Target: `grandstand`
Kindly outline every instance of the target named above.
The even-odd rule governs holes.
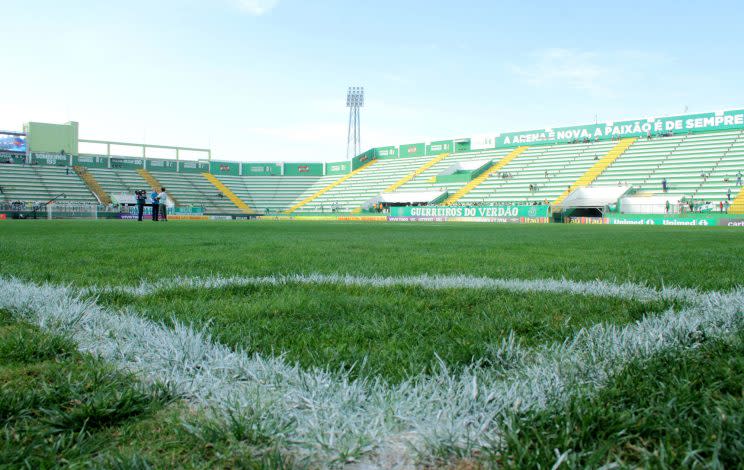
[[[124,170],[95,168],[91,168],[87,170],[107,193],[111,196],[115,202],[120,195],[133,195],[135,190],[148,189],[149,185],[136,171],[128,170]]]
[[[561,209],[564,200],[576,189],[588,187],[630,187],[637,196],[666,195],[680,199],[732,204],[742,191],[737,178],[744,169],[744,111],[729,112],[593,125],[498,135],[483,148],[472,148],[470,139],[432,142],[371,149],[350,162],[297,164],[216,162],[210,160],[196,162],[75,154],[76,145],[66,154],[35,153],[32,140],[28,155],[10,155],[0,167],[0,185],[3,201],[46,201],[64,192],[68,201],[99,203],[130,201],[135,190],[165,185],[177,206],[202,208],[206,214],[231,214],[236,215],[277,214],[360,213],[375,203],[390,199],[397,205],[441,204],[461,206],[531,204],[548,205]],[[662,180],[667,183],[667,193],[662,192]],[[56,143],[47,147],[59,148]]]
[[[276,213],[284,211],[289,208],[312,188],[319,186],[325,187],[340,176],[272,176],[268,177],[256,176],[220,176],[219,179],[237,195],[258,213]]]
[[[662,179],[667,180],[669,194],[713,201],[720,201],[726,199],[726,193],[729,188],[738,192],[736,185],[736,173],[744,169],[744,131],[722,131],[720,132],[665,137],[656,139],[640,139],[620,158],[597,179],[597,184],[613,185],[626,182],[640,190],[652,192],[662,192]]]
[[[200,174],[184,174],[164,172],[154,172],[153,170],[152,174],[178,201],[181,205],[186,206],[202,207],[205,213],[211,214],[230,213],[234,213],[239,212],[235,205],[228,199],[219,195],[220,191],[216,188]]]
[[[69,168],[49,166],[5,164],[0,167],[0,186],[2,190],[0,200],[7,202],[13,201],[46,202],[62,194],[66,195],[64,200],[92,203],[98,202],[93,194],[79,177]]]

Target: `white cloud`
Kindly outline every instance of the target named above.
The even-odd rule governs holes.
[[[260,16],[268,12],[277,6],[280,0],[233,0],[239,9],[251,15]]]

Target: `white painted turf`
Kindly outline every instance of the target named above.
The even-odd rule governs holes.
[[[273,437],[295,458],[315,466],[350,465],[373,468],[407,467],[427,460],[438,450],[470,452],[499,445],[499,421],[507,412],[537,410],[563,403],[580,393],[593,393],[632,360],[648,357],[664,349],[696,347],[705,338],[728,336],[744,326],[744,290],[704,293],[689,289],[667,288],[659,290],[631,283],[583,282],[564,280],[510,280],[456,276],[372,277],[316,274],[260,277],[178,278],[159,288],[209,289],[230,285],[307,283],[382,286],[411,285],[429,289],[454,288],[505,289],[523,292],[552,292],[642,300],[673,299],[686,301],[686,306],[621,327],[602,324],[583,330],[565,342],[528,350],[509,338],[494,346],[503,363],[501,368],[474,366],[455,374],[444,366],[435,375],[421,376],[393,386],[382,381],[351,381],[342,374],[315,369],[306,370],[277,358],[232,351],[189,327],[179,324],[169,327],[146,320],[131,311],[115,312],[98,306],[89,296],[101,292],[119,292],[141,295],[154,293],[147,285],[95,288],[79,291],[73,288],[29,283],[10,278],[0,278],[0,306],[50,331],[69,335],[83,351],[90,352],[149,381],[167,382],[181,397],[219,417],[238,415]]]

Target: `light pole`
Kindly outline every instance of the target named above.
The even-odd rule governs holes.
[[[349,108],[349,121],[347,135],[347,160],[361,153],[361,130],[359,109],[364,106],[364,87],[348,87],[346,106]]]

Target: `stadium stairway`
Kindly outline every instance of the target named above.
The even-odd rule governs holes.
[[[159,182],[150,172],[143,168],[139,168],[141,169],[137,169],[137,173],[148,183],[153,191],[160,192],[160,188],[165,186]],[[168,196],[172,203],[177,206],[180,205],[177,199],[168,191]]]
[[[262,214],[273,213],[279,213],[285,211],[298,201],[326,186],[341,175],[328,177],[316,176],[286,176],[282,175],[264,176],[234,176],[220,175],[220,181],[227,186],[241,199],[257,212]],[[316,185],[320,186],[311,191]]]
[[[447,158],[437,163],[421,173],[408,182],[403,185],[399,190],[404,191],[433,191],[435,190],[446,191],[450,194],[454,194],[469,182],[459,181],[437,181],[437,176],[454,164],[476,161],[495,161],[499,160],[508,154],[511,149],[483,149],[473,151],[450,154]]]
[[[744,187],[742,187],[738,194],[732,202],[728,212],[731,214],[744,214]]]
[[[443,205],[451,205],[456,202],[475,188],[481,184],[491,176],[502,168],[521,155],[528,147],[524,146],[520,146],[511,151],[511,152],[501,159],[480,175],[471,181],[453,195],[444,201]]]
[[[81,179],[98,200],[101,204],[108,205],[112,203],[111,197],[103,188],[92,173],[88,172],[86,168],[81,166],[73,166],[74,171]]]
[[[287,214],[291,214],[301,207],[306,205],[313,201],[340,185],[344,182],[352,178],[366,169],[374,165],[379,160],[371,160],[369,162],[345,175],[295,204],[286,211]]]
[[[570,193],[580,187],[589,186],[597,179],[599,175],[620,157],[636,140],[636,138],[626,138],[620,140],[607,154],[600,159],[556,199],[552,203],[553,206],[559,206]]]
[[[235,205],[242,213],[247,214],[254,214],[256,213],[229,188],[213,175],[209,173],[202,173],[202,176],[206,179]]]
[[[181,207],[201,207],[208,214],[231,214],[236,212],[235,205],[215,189],[214,185],[202,176],[201,173],[184,173],[151,171],[154,177],[166,187],[169,194],[175,196],[178,200]]]
[[[447,153],[444,153],[437,156],[415,170],[394,183],[384,190],[385,193],[393,192],[433,166],[437,164],[446,158],[451,154]]]
[[[87,170],[96,180],[107,194],[109,194],[115,201],[119,195],[122,194],[133,196],[136,190],[142,190],[146,188],[147,183],[137,172],[132,169],[87,168]]]

